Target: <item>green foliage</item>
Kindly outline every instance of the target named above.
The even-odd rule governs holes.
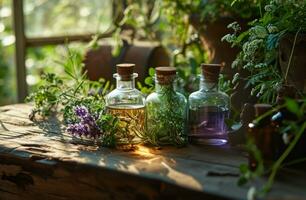
[[[44,1],[28,0],[24,1],[25,29],[25,33],[27,37],[44,37],[66,35],[96,33],[102,32],[110,27],[112,20],[112,0],[93,0],[89,1],[79,0],[72,0],[62,1],[58,0],[50,1]],[[0,104],[10,104],[16,102],[16,76],[14,60],[14,42],[15,42],[13,26],[13,1],[9,0],[0,0],[0,7],[1,14],[0,19],[0,41],[1,45],[0,50],[0,66]],[[61,47],[57,46],[44,46],[42,47],[35,47],[27,48],[26,56],[27,82],[30,91],[35,90],[42,74],[47,72],[56,74],[61,73],[61,67],[55,66],[52,62],[60,53]]]
[[[288,1],[284,0],[274,1],[269,2],[265,7],[265,11],[262,17],[250,23],[251,27],[246,31],[242,33],[239,33],[240,28],[235,28],[237,23],[229,24],[229,28],[233,29],[234,33],[224,36],[222,40],[232,43],[233,46],[239,46],[241,50],[231,67],[238,68],[243,68],[248,70],[251,74],[248,80],[248,85],[253,86],[252,95],[256,95],[263,102],[270,103],[274,103],[276,99],[276,92],[282,83],[286,81],[286,77],[282,77],[278,67],[278,45],[281,38],[286,34],[291,33],[298,34],[299,31],[306,32],[306,6],[305,1],[297,0]]]
[[[112,0],[92,0],[88,1],[84,0],[70,0],[60,1],[62,0],[44,1],[28,0],[24,2],[25,12],[24,11],[25,16],[26,34],[31,37],[43,37],[65,35],[94,33],[105,31],[111,25],[112,19]]]
[[[219,78],[219,82],[218,84],[220,91],[224,92],[228,94],[231,94],[234,87],[234,85],[236,82],[233,78],[233,81],[228,80],[224,74],[220,74]]]
[[[42,81],[39,85],[37,90],[29,95],[26,100],[35,104],[31,116],[33,120],[37,114],[44,116],[47,116],[54,112],[60,111],[62,113],[65,124],[73,124],[79,122],[74,110],[76,106],[85,106],[93,116],[99,116],[97,120],[97,124],[102,132],[104,133],[100,139],[103,145],[111,146],[115,146],[115,136],[114,136],[117,125],[117,120],[113,117],[107,114],[106,115],[105,107],[104,96],[111,88],[109,82],[105,82],[104,80],[96,81],[91,81],[86,78],[86,72],[84,72],[82,61],[82,54],[75,50],[68,49],[68,53],[67,58],[64,62],[60,62],[65,70],[65,75],[61,77],[54,74],[47,73],[42,76]]]
[[[139,82],[137,82],[137,86],[143,94],[148,95],[154,91],[155,87],[154,88],[154,83],[155,69],[153,68],[149,68],[149,76],[145,78],[145,86],[144,86]]]
[[[202,21],[206,21],[211,22],[217,20],[218,18],[226,16],[231,17],[235,17],[239,16],[239,17],[247,19],[258,16],[260,15],[260,11],[259,7],[261,2],[268,2],[264,0],[258,1],[260,0],[241,0],[237,1],[223,0],[212,0],[214,1],[206,0],[177,0],[173,1],[169,0],[165,0],[168,2],[173,2],[175,9],[178,9],[188,11],[188,13],[199,14]]]
[[[202,24],[201,29],[205,28],[206,22],[210,23],[223,16],[230,17],[240,17],[249,19],[260,15],[261,3],[269,0],[240,0],[232,4],[230,0],[217,0],[213,1],[201,0],[162,0],[152,1],[130,0],[124,12],[124,16],[117,24],[117,30],[113,36],[117,44],[112,52],[116,55],[119,55],[122,44],[122,31],[127,29],[133,31],[130,35],[132,41],[135,39],[147,39],[159,42],[170,51],[172,59],[171,65],[177,68],[179,78],[176,84],[176,89],[186,96],[192,91],[196,90],[198,81],[196,75],[199,71],[199,67],[201,63],[209,62],[199,37],[199,30],[192,26],[191,17],[196,16]],[[222,82],[225,90],[230,91],[229,84]],[[150,92],[140,84],[137,85],[145,92]],[[223,77],[224,80],[228,77]],[[169,27],[171,30],[169,33]]]
[[[293,114],[290,119],[283,120],[281,127],[278,128],[280,134],[285,135],[292,135],[291,140],[287,141],[284,140],[284,143],[288,145],[281,156],[268,168],[264,165],[264,161],[262,157],[261,152],[257,147],[252,139],[248,137],[248,141],[246,146],[248,151],[256,161],[258,167],[254,170],[250,170],[248,166],[243,163],[240,167],[241,176],[237,183],[240,185],[246,184],[246,183],[264,175],[265,174],[269,174],[268,181],[263,185],[255,191],[254,195],[258,197],[262,197],[267,194],[270,190],[273,184],[276,175],[279,169],[283,167],[292,164],[296,164],[305,161],[306,157],[295,161],[290,161],[290,163],[284,163],[285,160],[291,152],[301,138],[303,134],[306,134],[306,123],[305,119],[306,113],[306,100],[305,96],[304,99],[297,101],[293,99],[286,99],[285,104],[272,109],[256,119],[253,123],[260,124],[263,119],[280,110],[288,110]]]
[[[58,101],[62,93],[62,90],[63,82],[58,76],[57,78],[55,74],[46,74],[42,76],[42,80],[43,80],[36,93],[32,93],[27,97],[26,101],[33,101],[35,105],[35,107],[33,111],[33,113],[37,113],[41,114],[45,116],[49,115],[55,108],[58,104],[59,103]]]
[[[186,128],[185,130],[186,116],[186,103],[184,97],[176,93],[173,89],[173,85],[158,85],[158,91],[151,95],[156,95],[148,98],[146,103],[147,119],[147,128],[144,137],[144,141],[157,146],[170,144],[178,146],[186,145],[187,141]]]
[[[16,95],[16,82],[14,70],[14,42],[13,27],[11,16],[11,11],[12,1],[6,0],[0,0],[0,14],[1,12],[0,19],[0,105],[10,104],[14,102]]]
[[[11,89],[8,85],[9,81],[10,74],[11,75],[9,67],[9,64],[5,58],[4,51],[5,51],[3,45],[2,47],[2,43],[0,43],[0,95],[1,99],[0,100],[0,104],[2,104],[7,103],[7,102],[11,95]]]

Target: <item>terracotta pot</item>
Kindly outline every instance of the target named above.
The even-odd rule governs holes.
[[[246,26],[246,22],[244,20],[231,17],[222,17],[213,22],[205,21],[201,22],[199,15],[193,15],[190,17],[190,21],[193,27],[199,32],[201,41],[202,41],[204,49],[208,52],[210,63],[220,63],[225,62],[225,66],[222,73],[233,75],[235,71],[231,68],[231,64],[235,59],[239,51],[240,50],[236,48],[232,48],[228,42],[222,42],[221,40],[223,36],[231,32],[231,30],[227,28],[227,25],[235,21],[237,21],[241,25],[244,30]]]
[[[290,66],[288,72],[287,79],[287,83],[295,86],[299,91],[303,91],[306,92],[306,74],[305,69],[306,65],[306,61],[305,57],[306,53],[306,34],[299,34],[297,37],[296,43],[294,49]],[[279,59],[280,67],[283,75],[285,77],[288,66],[292,49],[293,49],[295,34],[289,34],[281,38],[279,45]]]

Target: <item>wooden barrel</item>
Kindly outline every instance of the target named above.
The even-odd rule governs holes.
[[[144,82],[144,80],[148,75],[148,70],[150,67],[165,66],[169,66],[169,57],[165,49],[160,46],[150,42],[139,42],[132,45],[125,44],[119,56],[115,57],[111,55],[112,46],[108,44],[103,44],[100,48],[93,50],[87,51],[84,62],[88,75],[89,80],[98,80],[99,78],[103,78],[112,82],[114,82],[113,74],[116,73],[116,64],[121,63],[133,63],[136,65],[134,71],[134,72],[139,74],[137,81]]]

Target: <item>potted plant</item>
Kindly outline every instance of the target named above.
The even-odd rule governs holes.
[[[261,3],[253,0],[234,1],[222,0],[200,0],[196,1],[191,1],[190,3],[186,3],[186,1],[175,1],[179,10],[180,6],[189,13],[189,19],[190,23],[195,29],[199,34],[204,48],[208,53],[209,62],[218,63],[225,62],[226,66],[223,71],[227,74],[233,75],[233,70],[229,67],[232,62],[238,53],[238,49],[231,49],[230,45],[222,42],[221,39],[227,32],[227,25],[234,21],[238,21],[244,31],[247,22],[259,16],[261,8]]]
[[[232,64],[232,68],[242,68],[247,70],[251,74],[248,78],[247,82],[252,88],[251,94],[257,96],[261,102],[270,103],[275,103],[278,89],[283,85],[292,84],[297,90],[299,94],[305,93],[305,84],[306,76],[304,72],[305,60],[302,56],[306,52],[304,31],[306,31],[306,5],[304,0],[294,0],[290,1],[282,0],[274,0],[265,6],[265,11],[262,17],[252,22],[250,28],[240,34],[238,29],[234,27],[234,33],[225,35],[222,39],[230,42],[234,46],[240,47],[241,49],[236,59]]]
[[[298,163],[290,159],[299,156],[301,152],[305,154],[304,148],[300,148],[305,142],[305,131],[306,127],[305,120],[305,83],[306,77],[303,69],[301,69],[305,62],[301,55],[305,55],[304,33],[306,29],[306,6],[305,1],[299,0],[285,1],[287,0],[273,0],[265,6],[263,15],[258,19],[250,23],[250,28],[244,32],[240,32],[239,26],[235,23],[231,24],[230,28],[232,28],[234,33],[225,35],[222,39],[231,43],[236,47],[240,47],[240,52],[231,67],[247,70],[251,74],[247,79],[247,85],[252,87],[252,94],[258,97],[260,102],[266,103],[277,104],[272,110],[255,120],[257,122],[271,114],[279,111],[289,113],[291,117],[285,118],[280,125],[277,125],[277,131],[285,144],[285,149],[278,149],[281,154],[273,161],[269,167],[263,165],[265,158],[259,156],[264,150],[259,148],[253,143],[247,144],[248,149],[255,155],[257,155],[257,162],[262,163],[254,171],[250,170],[246,165],[241,166],[242,176],[239,183],[244,183],[246,180],[253,179],[258,176],[269,175],[268,182],[261,188],[254,189],[254,186],[250,191],[250,196],[255,195],[264,194],[271,189],[274,180],[278,170],[283,166],[284,162],[290,160],[290,163]],[[270,143],[277,143],[273,139]],[[294,99],[288,99],[289,96]],[[261,141],[263,143],[268,141]]]

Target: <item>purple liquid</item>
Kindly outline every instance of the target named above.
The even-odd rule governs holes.
[[[196,143],[212,145],[222,145],[227,143],[228,137],[227,132],[227,128],[225,123],[225,119],[229,118],[229,110],[223,110],[220,108],[213,106],[206,106],[195,110],[189,109],[189,138],[192,143]]]

